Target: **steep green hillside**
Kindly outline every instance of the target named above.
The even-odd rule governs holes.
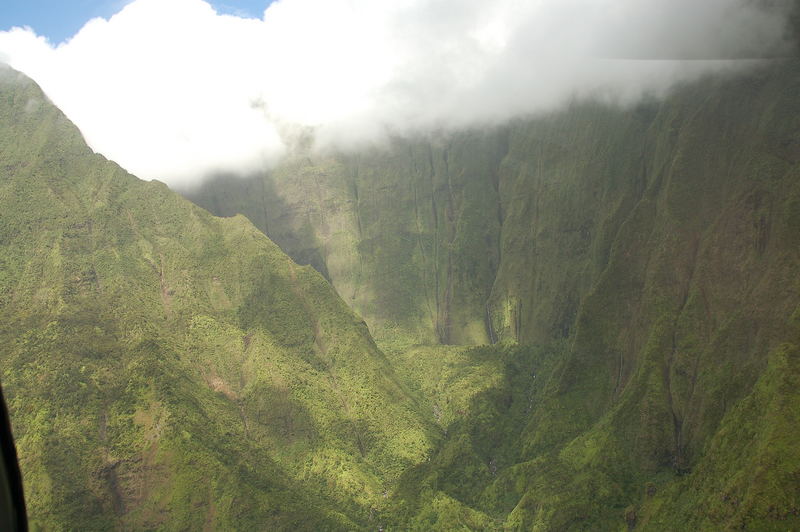
[[[4,66],[0,74],[0,374],[10,409],[24,480],[29,513],[35,529],[354,529],[376,526],[386,497],[403,471],[425,459],[439,434],[400,384],[362,322],[313,268],[298,266],[244,218],[217,219],[156,182],[144,183],[88,149],[78,131],[30,81]]]
[[[431,409],[436,406],[448,436],[431,460],[407,472],[393,505],[398,525],[420,528],[601,529],[791,529],[800,527],[800,447],[796,446],[798,322],[800,295],[800,65],[794,60],[761,65],[747,73],[706,79],[678,88],[663,101],[648,100],[629,110],[598,103],[576,103],[563,110],[487,132],[397,142],[356,155],[299,156],[267,175],[238,180],[221,177],[186,195],[219,214],[244,213],[294,257],[323,271],[345,300],[363,316],[410,389]],[[470,407],[443,411],[449,389]],[[472,350],[435,344],[495,344]]]
[[[488,530],[790,530],[800,528],[800,394],[800,65],[789,61],[760,67],[742,75],[705,79],[629,109],[588,102],[492,130],[395,142],[357,154],[297,155],[264,177],[216,179],[189,196],[221,215],[245,214],[299,262],[315,266],[298,266],[242,216],[217,219],[157,183],[143,183],[89,150],[76,130],[34,84],[8,69],[0,70],[0,375],[11,409],[32,521],[41,528],[295,529]]]

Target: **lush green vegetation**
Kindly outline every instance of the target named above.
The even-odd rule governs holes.
[[[600,103],[577,103],[556,113],[485,132],[395,142],[356,155],[301,156],[270,173],[235,182],[221,177],[186,195],[220,214],[244,213],[294,257],[323,271],[344,299],[362,315],[405,384],[448,433],[433,458],[408,472],[395,507],[400,529],[412,522],[417,528],[612,529],[635,527],[654,529],[797,528],[798,451],[788,443],[798,436],[791,413],[797,409],[796,397],[790,392],[797,332],[791,318],[800,303],[800,187],[800,67],[795,60],[761,66],[744,74],[708,78],[627,110]],[[547,384],[530,410],[520,409],[525,383],[508,384],[508,369],[539,359],[552,361],[542,375]],[[460,345],[489,343],[522,344],[515,356],[499,345],[484,360]],[[505,449],[495,475],[488,474],[488,448]],[[448,409],[447,393],[458,396],[456,413]]]
[[[216,218],[157,183],[143,183],[89,150],[76,130],[34,84],[8,69],[0,71],[0,376],[9,401],[33,526],[44,529],[134,529],[425,530],[783,530],[800,528],[800,432],[800,66],[789,61],[742,75],[704,80],[630,110],[590,102],[490,131],[403,141],[355,155],[297,156],[270,174],[232,181],[221,178],[188,195],[221,216],[242,212],[296,260],[296,264],[244,217]]]
[[[384,494],[407,468],[424,460],[440,436],[402,386],[361,322],[314,269],[298,266],[244,218],[216,219],[158,183],[144,183],[87,149],[78,131],[47,101],[35,84],[5,69],[0,80],[0,168],[1,251],[0,368],[13,422],[34,529],[164,528],[173,529],[354,529],[375,523],[385,503]]]

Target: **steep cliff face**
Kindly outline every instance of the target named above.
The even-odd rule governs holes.
[[[352,529],[368,526],[385,504],[383,495],[406,468],[423,460],[439,436],[399,382],[362,323],[315,270],[297,265],[244,218],[217,219],[156,182],[144,183],[88,149],[79,133],[30,80],[3,66],[0,70],[0,369],[10,410],[32,524],[47,529]]]
[[[500,210],[495,173],[506,150],[506,132],[487,132],[423,141],[398,141],[389,148],[375,149],[356,154],[323,156],[297,156],[268,175],[246,178],[221,177],[205,183],[201,189],[185,192],[188,198],[220,215],[245,214],[299,263],[311,264],[331,281],[343,299],[365,318],[376,336],[414,343],[478,344],[489,342],[485,307],[499,262]]]
[[[430,498],[417,509],[429,525],[440,515],[478,509],[487,520],[500,519],[513,528],[584,526],[591,522],[614,525],[732,527],[798,524],[798,451],[787,444],[798,403],[791,384],[797,379],[797,314],[800,303],[800,71],[797,62],[785,61],[680,87],[663,101],[646,101],[631,109],[581,102],[559,112],[491,131],[404,142],[360,154],[300,157],[269,174],[239,181],[220,178],[187,195],[218,214],[244,213],[294,257],[323,270],[344,299],[367,320],[378,341],[393,353],[407,343],[483,344],[492,342],[546,345],[542,354],[515,354],[506,367],[530,373],[497,383],[453,427],[433,466],[412,476],[417,483],[429,478]],[[491,476],[484,473],[493,459],[485,442],[494,441],[502,457]],[[393,357],[403,374],[411,375],[409,357]],[[449,474],[460,478],[446,489],[440,480]],[[490,435],[497,430],[508,432],[503,444]],[[473,473],[458,473],[464,463],[475,463]],[[506,347],[497,347],[496,358],[504,360]]]
[[[694,149],[711,151],[716,159],[682,163],[686,174],[719,180],[728,170],[719,166],[742,148],[729,130],[725,139],[713,139],[713,128],[733,128],[740,135],[750,135],[753,120],[762,120],[770,111],[761,86],[769,76],[790,79],[786,62],[769,73],[755,74],[731,80],[705,81],[676,91],[666,102],[647,101],[630,110],[598,104],[577,104],[554,114],[492,130],[417,140],[395,140],[390,146],[366,150],[357,154],[301,155],[266,175],[247,178],[219,177],[184,195],[222,216],[242,212],[300,263],[311,264],[328,278],[347,302],[365,318],[378,336],[404,336],[417,341],[475,345],[505,339],[529,342],[569,336],[574,330],[580,304],[607,265],[613,241],[645,192],[695,140]],[[728,118],[694,113],[716,97],[718,110]],[[772,80],[773,90],[791,96],[781,80]],[[747,142],[751,152],[785,141],[771,137],[760,149]],[[792,152],[791,140],[774,150]]]

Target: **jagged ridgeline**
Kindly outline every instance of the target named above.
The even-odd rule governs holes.
[[[133,529],[316,530],[375,528],[400,473],[427,457],[440,434],[423,417],[370,337],[367,328],[314,269],[297,265],[243,217],[216,218],[156,182],[142,182],[90,150],[76,129],[33,82],[5,66],[0,72],[0,369],[21,462],[29,514],[34,526],[49,530]]]
[[[487,130],[394,141],[387,146],[345,154],[299,151],[279,168],[251,178],[221,176],[184,194],[219,215],[244,214],[300,263],[312,265],[327,277],[345,301],[362,316],[410,389],[432,410],[448,435],[431,462],[409,471],[394,502],[397,528],[538,530],[638,528],[652,530],[727,529],[780,530],[800,528],[800,164],[800,66],[795,59],[761,64],[744,73],[720,75],[678,87],[663,99],[646,100],[629,109],[585,101],[549,115]],[[492,344],[496,346],[470,349],[453,346]]]

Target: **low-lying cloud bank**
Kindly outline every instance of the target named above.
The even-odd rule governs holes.
[[[789,53],[787,17],[791,2],[743,0],[492,0],[280,0],[268,6],[261,20],[219,14],[203,0],[136,0],[108,20],[94,18],[70,40],[56,47],[26,28],[0,32],[0,59],[31,76],[80,128],[91,146],[140,177],[161,179],[174,186],[186,186],[216,172],[247,173],[275,164],[285,153],[293,132],[312,129],[318,146],[356,147],[397,135],[498,123],[516,116],[550,110],[575,97],[598,96],[624,103],[667,90],[675,82],[740,64],[732,59],[771,57]]]

